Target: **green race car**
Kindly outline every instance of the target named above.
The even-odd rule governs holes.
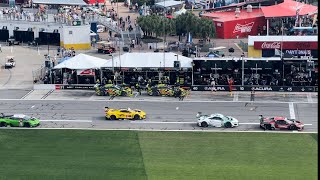
[[[36,118],[28,116],[23,114],[5,115],[2,112],[0,115],[0,127],[7,127],[8,125],[12,127],[36,127],[40,125],[40,120]]]
[[[182,97],[187,95],[187,91],[185,89],[178,87],[171,86],[164,84],[157,84],[157,85],[150,87],[148,87],[147,91],[149,96],[168,96],[172,97],[176,95],[180,89]]]
[[[108,84],[104,85],[104,86],[100,84],[96,84],[95,87],[95,91],[98,96],[113,96],[111,95],[118,96],[132,96],[133,94],[133,92],[131,88],[124,86],[116,85],[112,84]]]

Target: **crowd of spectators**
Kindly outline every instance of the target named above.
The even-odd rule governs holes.
[[[290,17],[283,19],[271,19],[270,22],[269,35],[282,35],[282,28],[283,30],[283,35],[296,35],[300,36],[307,35],[313,35],[317,34],[317,31],[313,30],[308,30],[306,29],[302,30],[294,29],[294,27],[317,27],[317,21],[314,25],[313,22],[313,17],[309,16],[301,16],[299,21],[296,25],[296,18],[294,17]],[[265,26],[263,29],[265,30]],[[282,27],[283,24],[283,29]]]
[[[1,19],[10,20],[17,20],[34,21],[38,22],[42,21],[46,21],[48,17],[46,11],[46,9],[40,9],[33,13],[29,11],[24,10],[23,8],[19,8],[17,5],[15,8],[5,8],[1,10],[0,11],[0,17]]]
[[[288,86],[317,86],[318,84],[318,79],[315,77],[303,71],[298,71],[296,72],[292,72],[286,75],[284,80],[281,76],[279,72],[279,74],[245,74],[244,77],[244,85],[265,86],[283,86],[281,85]],[[215,85],[221,85],[223,86],[228,85],[230,79],[232,79],[234,85],[241,85],[242,83],[242,78],[238,76],[235,76],[231,74],[222,74],[217,77],[195,79],[195,85],[211,85],[213,80]]]

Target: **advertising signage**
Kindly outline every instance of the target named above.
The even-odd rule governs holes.
[[[232,89],[232,91],[252,91],[252,90],[256,91],[260,91],[279,92],[316,92],[318,91],[318,87],[308,86],[303,87],[293,86],[233,86]],[[192,86],[191,89],[193,91],[211,91],[213,87],[212,86],[200,85],[198,86]],[[229,86],[215,86],[215,89],[218,91],[229,91]]]
[[[293,50],[306,50],[304,49],[313,50],[317,50],[318,48],[318,43],[316,42],[287,42],[285,41],[281,43],[282,42],[278,41],[255,41],[254,44],[254,49],[264,50],[269,49],[281,49],[281,45],[282,43],[282,49]]]

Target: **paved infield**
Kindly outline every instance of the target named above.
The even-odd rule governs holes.
[[[137,102],[105,101],[61,101],[18,100],[1,100],[0,105],[0,112],[7,114],[22,113],[38,117],[43,120],[40,128],[78,128],[101,129],[129,129],[152,130],[195,130],[234,131],[262,131],[259,127],[258,115],[271,116],[284,116],[298,119],[303,121],[306,125],[304,132],[317,132],[318,120],[318,116],[317,112],[318,104],[314,103],[279,103],[275,102],[263,103],[259,102],[245,105],[245,102],[234,102],[230,101],[220,102],[148,102],[145,101]],[[240,126],[236,128],[201,128],[196,125],[196,120],[195,116],[197,112],[212,113],[216,112],[235,117],[239,120]],[[138,121],[128,121],[126,120],[112,121],[104,119],[104,107],[106,106],[117,108],[126,107],[142,109],[147,112],[147,119]]]

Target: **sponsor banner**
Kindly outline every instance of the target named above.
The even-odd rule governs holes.
[[[317,92],[317,87],[309,86],[305,87],[301,87],[293,86],[294,87],[288,86],[232,86],[232,91],[250,91],[254,90],[255,91],[267,91],[290,92]],[[214,88],[213,87],[208,85],[209,86],[204,85],[202,85],[197,86],[192,86],[191,89],[193,91],[210,91]],[[229,86],[215,86],[216,90],[219,91],[229,91]]]
[[[81,75],[79,76],[84,75],[89,75],[94,76],[95,75],[95,71],[91,69],[87,69],[85,70],[77,70],[77,75]]]
[[[56,85],[56,90],[57,88],[62,89],[94,89],[94,85]]]
[[[306,56],[312,56],[314,58],[318,58],[318,50],[289,50],[285,49],[281,52],[292,55],[293,56],[297,56],[298,58]],[[275,50],[262,50],[262,57],[274,57],[275,55]],[[292,59],[295,60],[300,60],[298,59]]]
[[[233,31],[233,33],[239,33],[237,32],[243,33],[247,33],[251,32],[252,28],[254,24],[254,22],[249,22],[251,23],[243,24],[239,24],[237,23]]]
[[[295,41],[289,42],[283,41],[282,43],[279,41],[255,41],[254,44],[254,49],[260,49],[258,50],[269,49],[281,49],[281,43],[282,45],[282,49],[293,50],[317,50],[318,48],[318,42],[293,42]]]

